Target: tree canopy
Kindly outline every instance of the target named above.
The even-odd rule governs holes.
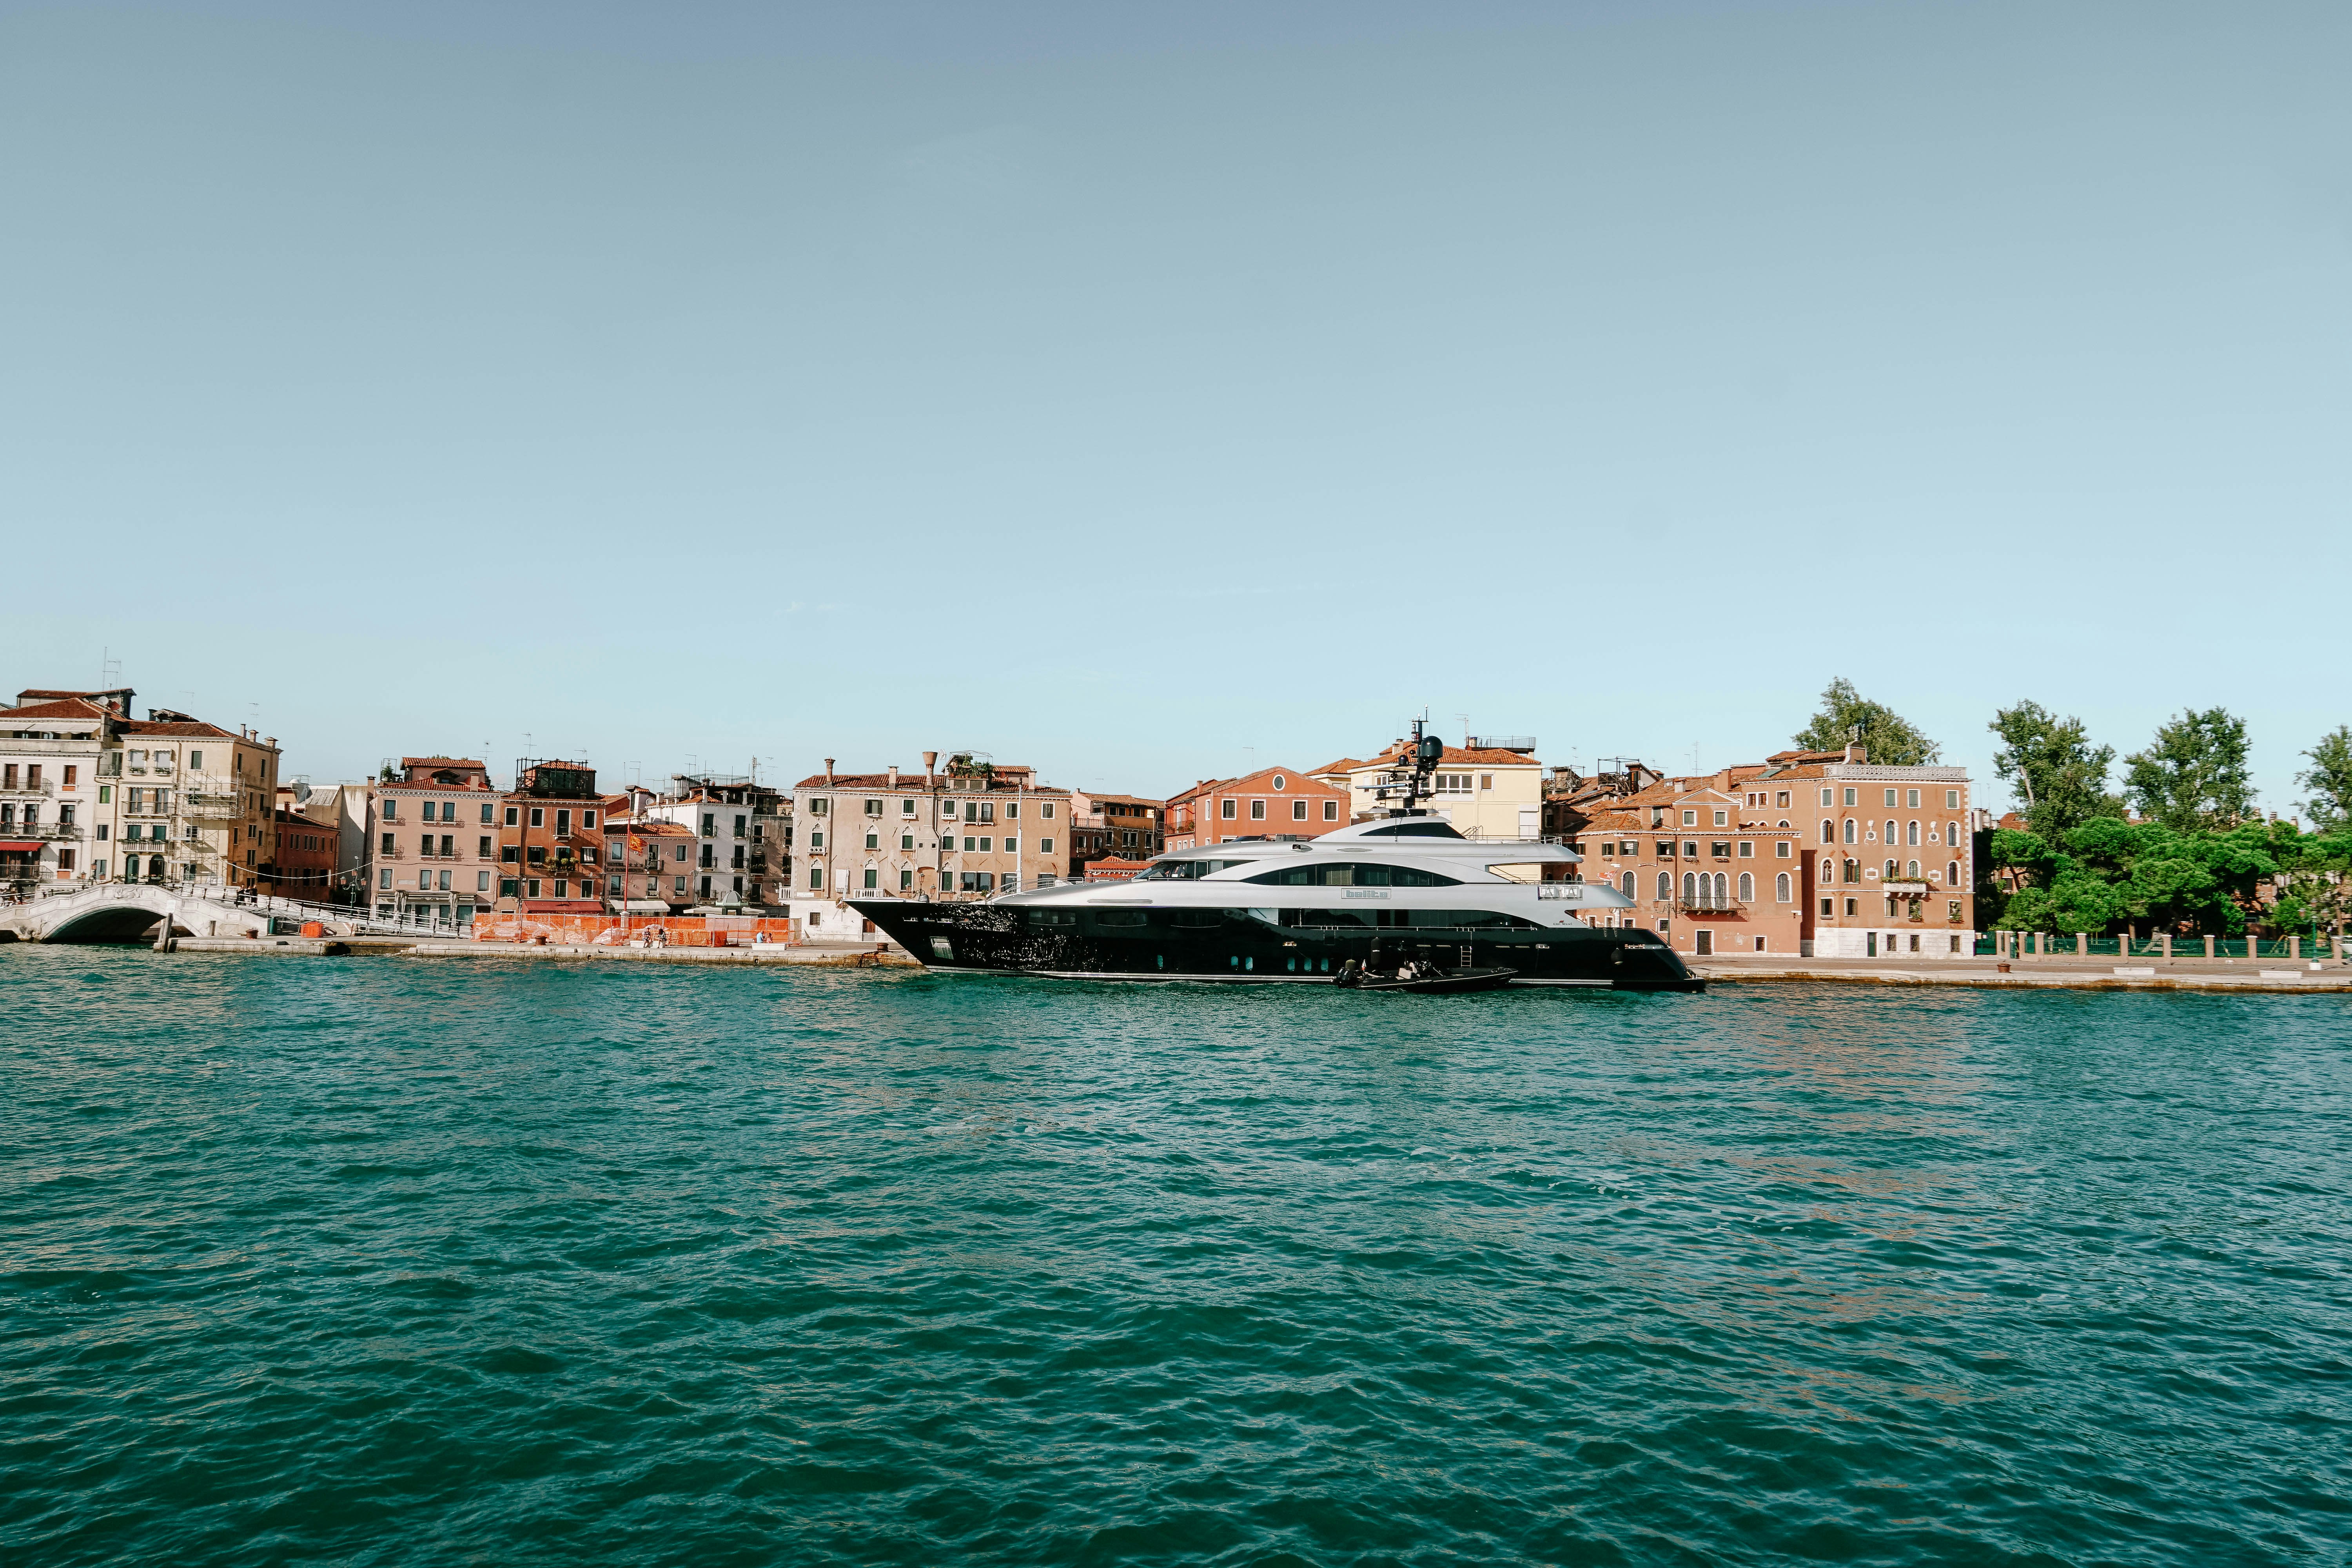
[[[2186,710],[2158,729],[2149,747],[2126,758],[2126,791],[2140,814],[2179,833],[2227,828],[2254,816],[2254,791],[2251,783],[2245,723],[2219,707],[2202,711]]]
[[[2292,824],[2249,822],[2222,830],[2178,831],[2157,822],[2133,823],[2104,816],[2089,819],[2054,839],[2035,832],[1997,831],[1991,835],[1990,859],[1995,865],[2022,871],[2031,881],[2008,900],[1995,923],[2000,929],[2099,932],[2129,920],[2221,934],[2242,934],[2251,918],[2291,931],[2331,927],[2343,919],[2352,858],[2352,832],[2323,837],[2301,833]],[[2278,889],[2275,902],[2265,910],[2257,885],[2267,879]]]
[[[2029,700],[1999,710],[1989,726],[2003,742],[1992,760],[2000,775],[2016,784],[2025,797],[2027,819],[2034,832],[2053,842],[2093,816],[2121,816],[2122,800],[2105,791],[2107,773],[2116,754],[2113,746],[2093,746],[2079,718],[2062,719]]]
[[[2312,767],[2297,774],[2296,782],[2310,794],[2301,804],[2315,828],[2324,833],[2352,827],[2352,726],[2340,724],[2301,755],[2312,761]]]
[[[1806,728],[1791,738],[1795,746],[1819,751],[1837,750],[1848,744],[1858,729],[1869,763],[1902,766],[1927,764],[1938,761],[1939,748],[1924,732],[1884,705],[1864,699],[1851,681],[1842,677],[1833,679],[1822,695],[1822,706]]]

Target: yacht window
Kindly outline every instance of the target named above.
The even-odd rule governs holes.
[[[1292,886],[1327,886],[1434,887],[1461,885],[1459,879],[1419,868],[1367,864],[1346,865],[1313,865],[1283,867],[1245,879],[1251,883]]]
[[[1095,912],[1095,921],[1097,927],[1115,928],[1141,927],[1148,923],[1147,911],[1140,910],[1110,910]]]
[[[1174,927],[1181,929],[1213,929],[1222,925],[1230,911],[1221,909],[1183,909],[1173,911],[1171,922]]]
[[[1076,914],[1071,910],[1034,910],[1026,912],[1027,922],[1032,928],[1076,926]]]
[[[1362,837],[1429,837],[1459,838],[1463,836],[1447,824],[1438,821],[1409,821],[1401,824],[1375,827],[1368,830]],[[1336,802],[1327,802],[1327,805],[1332,808],[1328,816],[1336,816]]]
[[[1191,859],[1157,861],[1131,879],[1137,881],[1196,879],[1245,862],[1231,859]]]

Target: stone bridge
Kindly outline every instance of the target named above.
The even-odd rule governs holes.
[[[271,926],[268,910],[169,888],[104,882],[73,893],[37,898],[21,904],[0,906],[0,942],[14,941],[78,942],[125,942],[156,939],[163,921],[171,921],[170,935],[192,937],[267,935]]]

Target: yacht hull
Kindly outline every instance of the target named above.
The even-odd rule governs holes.
[[[1516,971],[1512,986],[1575,986],[1629,991],[1699,992],[1706,986],[1669,948],[1646,931],[1573,925],[1539,930],[1325,930],[1270,923],[1238,910],[1082,910],[1077,919],[1040,926],[1028,908],[1006,903],[940,903],[886,899],[851,901],[854,908],[928,967],[946,972],[996,973],[1059,979],[1150,983],[1328,984],[1345,963],[1425,959],[1447,968],[1505,966]]]

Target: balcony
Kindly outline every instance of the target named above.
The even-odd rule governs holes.
[[[53,795],[55,786],[47,781],[21,783],[10,783],[0,786],[0,795],[14,797],[48,797]]]
[[[1677,913],[1696,917],[1736,917],[1745,914],[1747,906],[1731,900],[1719,903],[1710,900],[1687,900],[1677,899],[1672,907]]]

